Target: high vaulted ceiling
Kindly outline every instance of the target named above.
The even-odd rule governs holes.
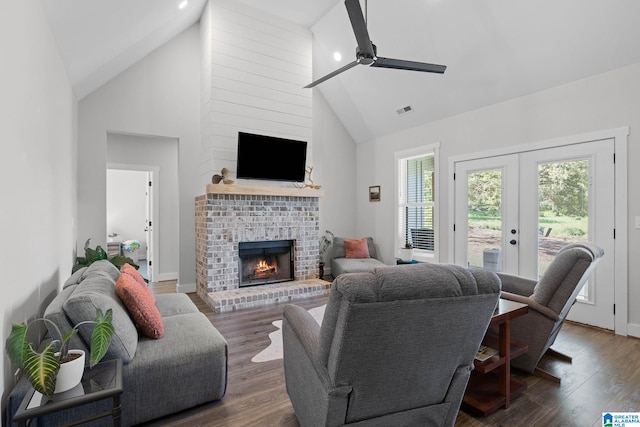
[[[640,36],[640,0],[370,0],[367,5],[368,31],[381,56],[448,65],[444,75],[357,66],[317,86],[352,136],[358,142],[542,90],[640,62],[640,50],[637,46]],[[75,91],[80,99],[198,20],[206,0],[190,0],[185,10],[178,10],[179,0],[41,0]],[[342,0],[236,0],[311,29],[314,39],[314,79],[324,75],[354,60],[356,41]],[[399,116],[395,110],[410,105],[413,112]],[[332,57],[335,50],[342,54],[342,62],[336,62]]]

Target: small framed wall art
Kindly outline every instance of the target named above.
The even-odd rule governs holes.
[[[372,202],[377,202],[381,200],[381,188],[378,184],[378,186],[369,186],[369,201]]]

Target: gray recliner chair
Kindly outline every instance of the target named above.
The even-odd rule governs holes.
[[[568,245],[560,250],[541,279],[537,281],[521,277],[498,273],[502,283],[502,298],[525,303],[529,306],[528,314],[511,321],[511,339],[528,345],[528,351],[510,362],[512,366],[557,382],[561,380],[537,366],[543,355],[547,353],[571,361],[570,357],[557,352],[550,348],[554,342],[570,309],[575,302],[578,294],[588,279],[591,273],[604,253],[602,248],[592,243],[577,243]]]
[[[321,327],[304,309],[294,305],[285,305],[283,326],[284,366],[287,391],[301,426],[453,426],[464,394],[475,357],[499,298],[500,281],[494,273],[483,270],[470,270],[454,265],[425,264],[379,267],[372,272],[339,275],[333,283]]]

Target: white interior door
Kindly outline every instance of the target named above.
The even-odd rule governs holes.
[[[606,254],[583,289],[569,316],[570,320],[614,330],[614,243],[615,167],[613,159],[614,147],[613,140],[603,140],[454,163],[455,177],[455,217],[454,262],[460,265],[478,266],[538,280],[557,252],[565,245],[574,242],[591,241],[603,247]]]

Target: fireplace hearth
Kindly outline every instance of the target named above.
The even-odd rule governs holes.
[[[239,287],[253,286],[290,281],[294,280],[294,258],[293,253],[294,242],[291,240],[279,240],[275,241],[239,242]]]

